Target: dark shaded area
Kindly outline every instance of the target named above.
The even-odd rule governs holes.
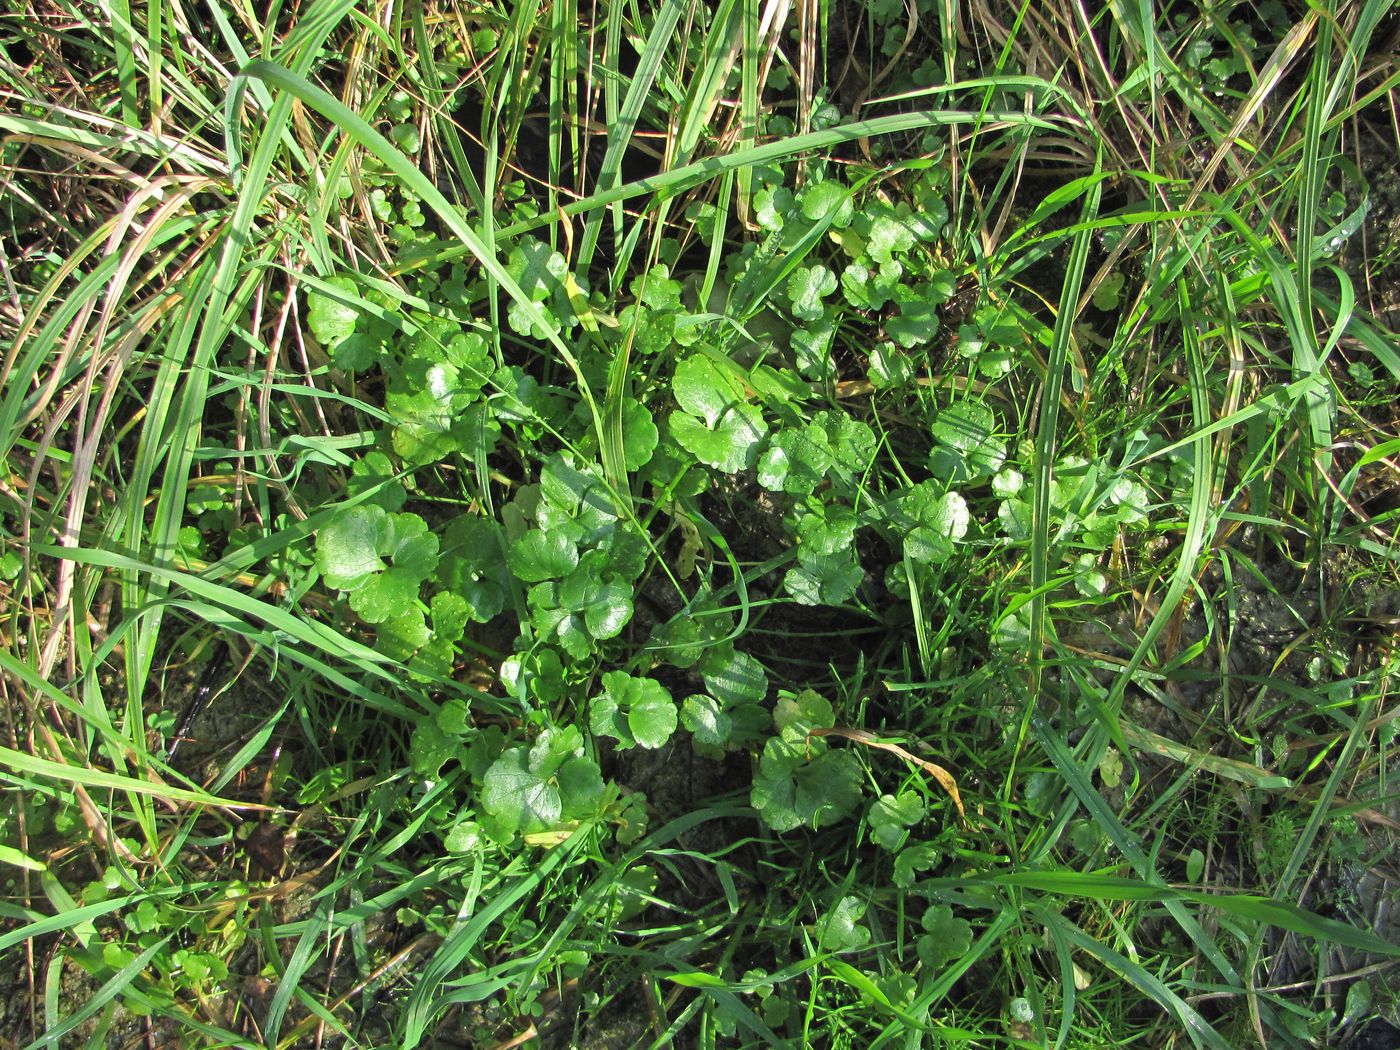
[[[1400,1046],[1400,1028],[1381,1018],[1375,1018],[1342,1046],[1341,1050],[1397,1050]]]

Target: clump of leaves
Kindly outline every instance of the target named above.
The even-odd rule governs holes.
[[[410,467],[441,461],[454,452],[489,453],[500,430],[481,401],[482,391],[494,369],[489,345],[479,333],[465,331],[453,320],[437,317],[423,317],[415,334],[408,342],[407,351],[392,371],[385,397],[386,407],[396,422],[392,437],[394,449]]]
[[[834,726],[834,713],[828,700],[809,689],[797,695],[787,694],[780,698],[774,713],[774,722],[779,734],[766,742],[751,792],[751,803],[773,830],[786,833],[802,826],[813,829],[829,826],[852,816],[862,800],[863,773],[859,762],[847,751],[831,749],[824,738],[812,735],[812,730]]]
[[[698,664],[707,692],[692,695],[685,700],[681,710],[681,721],[692,734],[692,744],[697,753],[718,758],[728,749],[748,745],[760,739],[771,723],[769,714],[761,705],[768,691],[768,677],[759,661],[750,655],[736,651],[730,642],[709,647]]]
[[[585,659],[597,643],[617,636],[633,614],[632,589],[630,583],[607,570],[608,563],[605,552],[594,551],[582,558],[575,569],[558,581],[541,582],[530,589],[527,597],[532,625],[544,641],[558,644],[575,659]]]
[[[669,692],[652,678],[637,678],[621,671],[611,671],[602,675],[603,692],[590,702],[590,726],[594,734],[610,737],[618,741],[619,750],[637,746],[652,749],[662,747],[676,730],[679,720],[676,706]]]
[[[486,771],[483,782],[482,805],[497,829],[508,838],[515,833],[533,834],[550,830],[562,822],[581,819],[597,809],[604,796],[604,783],[597,764],[587,757],[581,732],[574,726],[543,730],[533,744],[508,748]]]
[[[962,918],[955,916],[950,906],[935,904],[926,909],[920,922],[924,932],[916,941],[916,950],[921,962],[931,970],[937,971],[949,962],[964,956],[971,946],[972,932],[970,924]]]
[[[669,415],[668,426],[677,443],[702,463],[729,474],[752,467],[757,457],[759,444],[768,430],[760,408],[748,402],[742,379],[730,369],[720,367],[708,355],[697,354],[684,359],[676,368],[671,387],[679,410]]]
[[[329,585],[350,593],[350,605],[367,623],[381,623],[416,601],[422,584],[437,565],[439,545],[438,537],[429,532],[426,522],[414,513],[390,513],[378,505],[360,505],[339,511],[320,531],[317,538],[317,565]]]

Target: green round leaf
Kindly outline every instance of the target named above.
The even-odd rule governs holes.
[[[549,774],[543,772],[532,763],[530,753],[522,746],[507,751],[490,766],[483,780],[482,801],[484,808],[508,830],[529,833],[541,831],[555,824],[561,817],[563,809],[560,791],[548,778]]]
[[[856,593],[864,577],[863,569],[854,559],[853,553],[848,551],[837,554],[803,553],[799,547],[799,563],[785,573],[784,584],[788,591],[802,605],[838,605],[850,600]]]
[[[907,836],[906,829],[923,819],[925,808],[922,800],[915,792],[904,792],[897,796],[885,794],[872,805],[868,819],[873,839],[886,850],[896,851]]]
[[[597,640],[609,639],[619,634],[632,615],[633,609],[630,586],[617,582],[612,582],[594,589],[582,610],[589,634]]]
[[[866,913],[867,905],[855,896],[844,896],[827,914],[819,926],[819,946],[825,950],[832,951],[848,950],[862,947],[871,940],[870,930],[858,922]]]
[[[931,428],[938,445],[931,456],[930,465],[934,473],[948,481],[959,482],[992,474],[999,470],[1005,458],[1005,446],[995,435],[995,418],[991,408],[979,401],[967,400],[951,405],[938,413]]]
[[[362,505],[339,512],[317,536],[317,564],[331,585],[351,592],[350,604],[367,623],[380,623],[403,614],[417,599],[421,583],[437,567],[438,541],[419,516],[411,514],[390,514],[378,505]]]
[[[654,749],[661,747],[668,741],[678,726],[678,712],[669,695],[658,686],[659,694],[645,696],[633,704],[628,713],[628,723],[631,733],[639,745],[645,748]]]
[[[951,557],[957,544],[967,533],[971,520],[970,512],[962,496],[955,492],[948,492],[936,497],[932,486],[925,484],[910,490],[905,496],[903,512],[912,527],[904,536],[905,548],[915,561],[932,564],[942,563]]]
[[[913,886],[919,872],[931,869],[938,863],[939,857],[937,850],[929,844],[912,843],[902,848],[895,858],[893,880],[896,886],[902,889],[908,889]]]
[[[859,762],[846,751],[828,751],[794,768],[781,757],[782,740],[770,740],[765,747],[764,756],[751,790],[751,803],[773,830],[781,832],[804,826],[814,829],[829,826],[853,814],[861,802],[863,775]]]
[[[433,722],[424,720],[415,726],[410,741],[410,764],[416,774],[432,779],[438,776],[443,765],[458,754],[461,745],[454,738],[445,733]]]
[[[334,352],[338,345],[353,336],[361,311],[349,300],[358,300],[359,296],[354,283],[350,278],[342,276],[328,278],[325,283],[335,290],[344,293],[344,297],[313,291],[308,292],[307,324],[315,338],[327,352]]]
[[[917,940],[916,949],[921,961],[931,969],[937,970],[948,962],[963,957],[971,946],[972,938],[971,926],[964,920],[955,916],[950,905],[933,905],[926,910],[922,919],[922,925],[926,933]]]
[[[818,264],[808,267],[798,267],[790,276],[787,287],[793,315],[801,320],[814,321],[821,319],[824,309],[822,300],[837,289],[837,280],[834,274],[823,265]]]
[[[682,413],[672,413],[668,421],[672,435],[681,446],[703,463],[726,473],[736,473],[753,465],[757,457],[757,447],[767,429],[759,409],[752,405],[737,403],[727,410],[713,427],[707,426],[703,421]]]
[[[704,354],[695,354],[677,365],[671,389],[681,410],[670,415],[668,422],[672,435],[681,446],[703,463],[729,473],[734,473],[752,466],[757,456],[758,445],[767,431],[761,410],[745,401],[743,387],[734,376],[723,371]]]
[[[670,693],[654,679],[633,677],[622,671],[612,671],[602,675],[603,692],[590,702],[590,726],[595,734],[610,736],[619,741],[619,749],[626,749],[636,745],[648,748],[658,748],[668,740],[678,727],[678,714]]]
[[[566,576],[577,567],[579,559],[576,547],[566,536],[556,532],[546,532],[538,529],[529,531],[511,546],[508,557],[509,566],[516,577],[527,583],[537,583]]]
[[[824,180],[810,185],[801,193],[801,206],[804,217],[814,223],[829,220],[832,227],[843,228],[851,223],[854,214],[854,208],[849,190],[841,183],[831,180]]]
[[[914,247],[915,239],[912,231],[887,208],[884,212],[878,212],[870,223],[866,239],[866,251],[870,259],[878,263],[886,263],[892,260],[895,254],[901,254],[907,252]]]
[[[649,462],[655,450],[658,439],[658,429],[649,410],[635,399],[628,398],[623,402],[622,415],[622,429],[625,466],[629,470],[638,471]]]
[[[682,724],[689,730],[699,744],[714,747],[721,747],[729,741],[732,731],[732,720],[715,699],[703,694],[695,694],[684,701],[680,715]]]
[[[758,703],[765,699],[768,689],[768,679],[762,664],[750,655],[735,651],[732,646],[714,646],[706,652],[700,663],[700,670],[707,690],[725,709],[748,703]]]
[[[810,425],[780,431],[772,437],[768,448],[758,462],[757,474],[760,484],[771,491],[781,491],[796,495],[809,495],[821,484],[833,459],[825,431],[816,425]]]
[[[482,828],[474,821],[466,820],[455,825],[444,839],[444,848],[451,853],[467,853],[474,852],[482,842]]]
[[[388,513],[380,506],[363,504],[338,513],[318,532],[316,544],[317,563],[328,584],[339,589],[353,589],[361,585],[375,573],[386,568],[380,552],[389,546],[392,533]]]
[[[870,356],[868,377],[872,385],[878,389],[893,389],[904,385],[914,377],[914,361],[905,353],[888,342],[876,345]]]

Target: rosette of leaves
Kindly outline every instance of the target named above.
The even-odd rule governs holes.
[[[565,280],[569,273],[567,260],[545,242],[534,238],[524,238],[511,249],[507,259],[506,270],[529,300],[538,307],[543,324],[534,320],[513,299],[507,309],[507,320],[512,330],[521,335],[542,340],[576,323],[565,287]]]
[[[605,786],[598,765],[585,755],[583,736],[576,726],[545,729],[532,744],[509,748],[492,763],[482,779],[481,804],[497,830],[507,839],[515,833],[534,834],[553,829],[562,823],[582,819],[595,813],[603,800]]]
[[[1068,456],[1055,465],[1050,495],[1051,510],[1057,532],[1076,529],[1082,545],[1092,550],[1104,550],[1111,546],[1120,529],[1140,527],[1146,523],[1151,501],[1149,490],[1140,478],[1126,474],[1110,474],[1105,478],[1100,467],[1078,456]],[[1032,510],[1021,471],[1008,467],[998,472],[992,481],[993,492],[1002,499],[997,515],[1003,532],[1014,541],[1028,538]]]
[[[939,308],[951,297],[957,283],[954,273],[937,264],[921,245],[936,242],[942,235],[949,214],[940,189],[931,179],[920,177],[913,201],[892,205],[882,200],[869,200],[855,215],[849,229],[841,233],[839,240],[850,261],[841,272],[840,287],[847,303],[859,310],[875,313],[894,303],[897,311],[884,324],[888,337],[902,348],[913,348],[931,341],[940,328]],[[904,360],[891,349],[872,365],[872,378],[878,385],[897,386],[909,376],[897,375]]]
[[[500,524],[478,515],[462,514],[449,524],[443,534],[436,578],[439,584],[462,601],[467,620],[484,624],[502,611],[510,585],[510,573],[504,558],[504,537]]]
[[[859,523],[854,511],[842,504],[812,500],[798,508],[796,529],[798,563],[785,574],[784,583],[787,590],[799,603],[807,605],[839,605],[854,596],[863,578],[863,572],[855,553],[855,535]]]
[[[916,951],[922,963],[931,970],[938,971],[948,963],[965,955],[972,945],[972,930],[970,924],[955,915],[949,905],[931,905],[925,912],[920,922],[924,932],[916,941]]]
[[[863,776],[860,764],[849,752],[830,749],[825,738],[812,735],[812,730],[834,725],[834,713],[829,702],[809,689],[800,694],[781,696],[773,716],[779,734],[766,742],[751,791],[751,803],[773,831],[784,832],[803,827],[814,829],[829,826],[851,816],[861,804]]]
[[[903,540],[904,549],[915,562],[931,565],[941,564],[951,558],[968,532],[972,517],[965,501],[957,492],[945,490],[935,482],[922,482],[907,489],[895,502],[891,518]]]
[[[763,666],[752,656],[735,650],[731,642],[709,647],[699,662],[699,669],[707,692],[690,695],[684,702],[679,718],[692,735],[692,747],[699,755],[719,759],[725,751],[757,742],[771,725],[770,717],[761,705],[767,694],[768,680]]]
[[[418,330],[408,341],[403,359],[393,368],[385,397],[385,408],[393,419],[393,443],[395,451],[411,466],[421,466],[442,460],[456,451],[475,456],[480,451],[490,452],[500,431],[480,396],[495,367],[489,345],[480,334],[464,331],[454,320],[438,317],[421,317]]]
[[[591,732],[616,739],[619,751],[638,746],[654,750],[664,745],[675,731],[679,722],[678,712],[670,693],[655,679],[635,677],[621,671],[609,671],[601,676],[603,691],[591,700],[589,708]]]
[[[562,567],[570,560],[570,547],[557,545],[562,538],[531,532],[520,543],[540,534],[546,537],[541,547],[552,560],[531,562],[517,553],[519,546],[512,548],[512,567],[518,577],[524,571],[533,573],[548,572],[551,577],[528,589],[527,600],[532,625],[543,642],[557,644],[577,660],[585,659],[594,649],[597,643],[617,636],[633,615],[632,586],[627,578],[609,570],[609,551],[596,549],[577,559],[575,568],[562,574]]]
[[[829,476],[845,490],[869,468],[876,446],[875,436],[868,425],[841,412],[824,410],[815,414],[808,423],[783,428],[774,434],[758,463],[757,476],[758,482],[771,491],[803,496],[812,494]]]
[[[967,400],[951,405],[937,412],[931,428],[936,444],[929,456],[929,468],[935,476],[951,484],[960,484],[996,473],[1005,461],[1005,445],[996,435],[996,421],[992,409],[981,401]]]
[[[539,485],[528,502],[538,528],[524,530],[510,547],[508,561],[514,577],[531,586],[527,595],[531,623],[544,643],[557,644],[577,660],[587,657],[597,642],[615,637],[632,616],[632,581],[644,571],[648,549],[645,538],[635,526],[619,521],[612,498],[593,464],[578,464],[569,453],[557,453],[546,462]]]
[[[394,332],[394,325],[371,311],[391,309],[393,304],[371,290],[363,298],[352,278],[340,275],[328,278],[325,282],[330,291],[310,290],[307,297],[307,325],[315,339],[331,357],[336,367],[349,371],[364,371],[379,362],[387,342]]]
[[[754,466],[759,445],[768,430],[760,409],[747,401],[744,382],[731,365],[721,366],[705,354],[694,354],[677,365],[672,381],[672,391],[679,409],[668,417],[669,432],[679,445],[702,463],[729,474]]]
[[[390,513],[379,505],[366,504],[340,510],[318,533],[316,543],[316,562],[328,585],[350,593],[350,605],[365,622],[377,624],[390,619],[418,600],[420,587],[437,565],[439,542],[419,515],[408,513]]]
[[[849,190],[837,181],[825,180],[808,185],[798,200],[783,186],[769,184],[753,200],[762,226],[769,231],[762,243],[731,254],[726,261],[731,288],[725,312],[743,322],[751,333],[757,334],[768,325],[765,315],[775,321],[779,319],[771,306],[784,304],[793,319],[811,323],[828,321],[831,315],[823,300],[837,290],[837,276],[821,262],[805,262],[828,231],[849,224],[854,212]],[[785,324],[770,334],[781,340],[780,332],[790,327]]]

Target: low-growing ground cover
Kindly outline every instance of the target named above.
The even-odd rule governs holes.
[[[1393,683],[1397,622],[1397,245],[1394,16],[1388,5],[1036,6],[666,1],[655,5],[311,5],[306,8],[15,6],[3,29],[6,339],[2,397],[5,645],[3,1028],[19,1045],[416,1046],[1382,1046],[1395,1015]]]

